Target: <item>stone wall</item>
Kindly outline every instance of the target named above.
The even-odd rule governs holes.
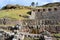
[[[34,25],[59,25],[60,21],[59,23],[59,20],[52,19],[54,20],[50,19],[43,19],[41,20],[21,20],[21,24],[24,25],[31,25],[29,26]]]
[[[31,13],[30,19],[60,19],[60,15],[59,17],[60,13],[60,7],[49,7],[45,8],[42,8],[33,10]],[[33,14],[34,14],[34,15],[33,16]]]
[[[60,6],[56,7],[57,6],[53,7],[49,7],[45,8],[40,8],[32,10],[30,18],[32,21],[32,19],[36,20],[30,23],[36,22],[34,23],[36,23],[35,26],[42,25],[38,27],[41,27],[43,24],[44,26],[43,27],[47,26],[46,27],[46,31],[47,30],[53,33],[60,33],[60,25],[59,27],[60,23]],[[28,23],[27,22],[27,24],[28,24]],[[57,25],[57,26],[56,27],[56,25]]]
[[[51,26],[46,26],[45,29],[50,32],[53,33],[60,33],[60,25],[49,25]]]
[[[5,18],[1,18],[0,20],[0,24],[5,25],[11,25],[20,24],[20,21],[19,20],[15,20],[7,18],[3,19]]]
[[[22,23],[21,22],[22,26],[29,27],[37,28],[37,26],[40,32],[44,29],[45,29],[50,32],[53,33],[60,33],[60,28],[59,21],[55,20],[43,19],[41,20],[23,20],[21,21]]]

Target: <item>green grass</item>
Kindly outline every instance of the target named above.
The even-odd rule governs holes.
[[[25,37],[24,40],[39,40],[39,38],[36,39],[31,37]]]
[[[58,34],[53,34],[56,36],[60,37],[60,33]]]
[[[60,37],[60,33],[58,34],[52,34],[55,36]],[[60,38],[56,38],[59,40],[60,40]]]
[[[10,9],[8,10],[1,10],[0,13],[0,18],[8,17],[14,19],[23,19],[25,18],[18,16],[20,15],[24,16],[25,14],[27,16],[28,15],[27,12],[31,10],[27,9]]]
[[[35,40],[33,38],[25,37],[24,40]]]

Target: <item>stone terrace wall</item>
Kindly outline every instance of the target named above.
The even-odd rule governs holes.
[[[38,22],[36,21],[38,25],[39,24],[38,22],[40,22],[43,21],[42,24],[40,23],[40,25],[43,25],[46,26],[46,30],[50,31],[51,32],[54,33],[54,32],[57,33],[60,32],[60,26],[59,25],[60,25],[60,6],[58,7],[55,6],[56,7],[38,8],[38,9],[34,9],[34,10],[33,9],[31,13],[30,19],[34,19],[34,20],[41,20],[41,21],[38,21]],[[44,22],[43,19],[44,19]],[[47,20],[47,19],[49,19]],[[47,25],[47,26],[46,26]],[[57,25],[57,26],[56,26]]]
[[[60,33],[60,25],[47,25],[49,26],[45,26],[45,29],[50,32],[53,33]]]
[[[60,7],[49,7],[45,8],[42,8],[33,10],[31,14],[30,19],[56,19],[60,19]],[[34,14],[34,15],[33,16],[33,14]],[[33,17],[34,17],[35,18],[33,18]]]
[[[27,27],[25,26],[30,27],[34,27],[35,28],[36,27],[37,29],[37,25],[40,31],[45,28],[46,30],[52,33],[60,33],[60,26],[58,22],[60,21],[55,20],[43,19],[41,20],[23,20],[21,21],[22,23],[21,22],[22,26]]]
[[[14,24],[12,25],[19,24],[20,24],[20,21],[18,20],[14,20],[7,18],[5,19],[1,18],[0,20],[0,24],[4,24],[5,22],[5,25],[11,25]]]

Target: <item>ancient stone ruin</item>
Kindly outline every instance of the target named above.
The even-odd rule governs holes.
[[[48,7],[46,8],[42,8],[34,9],[31,11],[31,15],[29,16],[29,20],[23,20],[21,21],[21,25],[24,26],[34,27],[35,28],[36,27],[37,29],[37,26],[40,31],[44,29],[45,29],[50,32],[53,33],[60,33],[60,7]]]

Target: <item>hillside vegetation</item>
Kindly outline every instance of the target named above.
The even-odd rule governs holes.
[[[25,9],[11,9],[9,10],[1,10],[0,13],[0,18],[7,17],[15,19],[20,19],[24,17],[20,17],[23,16],[28,16],[27,12],[31,10]],[[20,14],[21,16],[19,16]]]
[[[3,7],[0,11],[0,18],[9,17],[7,18],[16,19],[24,19],[24,16],[28,16],[29,14],[26,13],[30,11],[30,9],[26,8],[25,9],[23,5],[23,7],[19,6],[21,7],[9,5],[8,7],[7,5]]]
[[[3,7],[2,8],[0,11],[0,18],[8,17],[8,18],[20,20],[18,19],[24,19],[28,17],[29,16],[28,12],[29,14],[29,10],[30,12],[32,8],[33,10],[34,7],[26,6],[14,5],[9,4]],[[41,6],[39,6],[35,7],[35,8],[46,7],[59,6],[60,6],[60,2],[56,2],[54,3],[49,3],[45,5]]]
[[[51,7],[56,6],[60,6],[60,2],[56,2],[52,3],[49,3],[42,6],[40,7]]]

